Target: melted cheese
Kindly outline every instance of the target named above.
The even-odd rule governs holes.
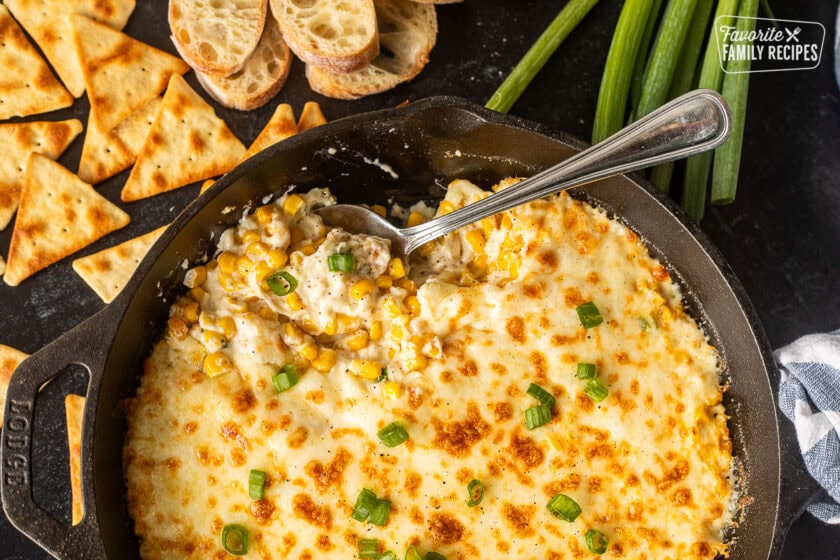
[[[711,558],[726,551],[721,532],[729,521],[731,451],[715,353],[694,321],[682,312],[680,292],[663,266],[651,258],[635,234],[599,211],[564,195],[528,204],[460,231],[423,249],[412,261],[408,281],[393,269],[386,241],[325,228],[310,208],[334,202],[326,191],[312,191],[294,215],[283,213],[285,198],[247,218],[221,237],[221,258],[206,267],[206,282],[173,307],[169,330],[148,359],[137,395],[130,404],[124,457],[129,506],[144,559],[226,558],[219,536],[224,524],[240,524],[250,531],[249,559],[355,558],[359,538],[375,538],[401,558],[407,546],[437,551],[449,558],[587,558],[584,534],[594,528],[609,538],[609,553],[620,558]],[[356,497],[364,487],[393,503],[388,523],[382,528],[350,518]],[[553,421],[532,431],[525,428],[524,410],[538,403],[524,392],[533,381],[556,396]],[[300,282],[293,297],[275,295],[264,281],[271,250],[289,253],[285,268]],[[578,362],[593,362],[609,396],[598,404],[587,396],[575,374]],[[575,499],[583,513],[572,523],[557,520],[545,507],[557,492]],[[449,186],[446,206],[460,207],[487,195],[475,186],[460,180]],[[403,423],[411,440],[393,449],[383,446],[376,432],[394,420]],[[270,378],[289,362],[301,373],[298,384],[278,395]],[[337,252],[354,253],[358,269],[350,274],[329,272],[326,257]],[[211,378],[202,370],[206,355],[219,351],[231,361],[233,371]],[[584,329],[575,308],[588,300],[595,303],[606,320],[598,327]],[[248,498],[248,473],[255,468],[268,474],[263,501]],[[360,359],[388,369],[388,383],[353,375]],[[486,493],[479,507],[467,507],[467,483],[482,480]],[[359,300],[350,293],[363,277],[381,284]],[[336,364],[323,374],[313,366],[333,351]],[[352,342],[368,338],[364,349]]]

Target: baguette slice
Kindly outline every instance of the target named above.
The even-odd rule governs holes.
[[[415,77],[427,65],[429,54],[436,42],[437,28],[436,12],[433,5],[416,3],[411,0],[375,0],[380,39],[382,53],[366,67],[351,73],[339,73],[307,64],[306,73],[311,89],[323,95],[340,99],[354,99],[388,90]]]
[[[285,40],[295,54],[307,63],[324,67],[334,72],[352,72],[365,66],[379,54],[379,46],[376,15],[373,0],[347,0],[340,2],[333,0],[271,0],[271,8],[280,25]]]
[[[242,69],[227,77],[217,77],[197,72],[198,81],[208,94],[225,107],[245,111],[261,107],[277,94],[285,83],[291,67],[292,57],[290,50],[283,40],[278,23],[275,18],[268,16],[262,36],[256,49],[248,59]]]
[[[182,58],[197,71],[205,74],[217,76],[229,76],[243,67],[251,54],[256,48],[262,34],[266,18],[268,0],[169,0],[169,22],[173,42]]]

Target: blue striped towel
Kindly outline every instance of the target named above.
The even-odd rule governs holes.
[[[784,414],[794,423],[799,445],[807,469],[826,491],[820,498],[808,507],[808,511],[816,517],[827,523],[840,524],[840,330],[832,333],[808,335],[775,352],[775,356],[781,368],[781,382],[779,392],[779,405]]]

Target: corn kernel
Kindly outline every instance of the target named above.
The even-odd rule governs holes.
[[[399,278],[395,283],[396,286],[405,290],[410,294],[415,294],[417,290],[416,289],[416,284],[411,280],[407,277]]]
[[[376,288],[386,289],[390,288],[393,284],[393,280],[390,276],[386,275],[382,275],[377,277],[375,281]]]
[[[296,194],[291,194],[286,197],[283,203],[283,210],[286,215],[292,216],[296,214],[301,208],[304,204],[304,201],[302,197]]]
[[[338,326],[336,318],[332,316],[324,326],[324,334],[331,336],[336,335],[338,331]]]
[[[479,272],[483,272],[486,271],[487,265],[487,254],[482,254],[475,257],[471,263],[471,266]]]
[[[388,273],[394,280],[404,277],[406,273],[402,260],[398,257],[391,260],[388,266]]]
[[[270,223],[273,219],[276,213],[276,207],[272,205],[266,205],[258,208],[255,212],[256,217],[259,223],[263,225]]]
[[[395,341],[403,340],[405,333],[402,327],[397,324],[391,325],[390,334],[390,338]]]
[[[186,287],[191,288],[196,288],[202,286],[206,280],[207,274],[206,266],[197,266],[187,271],[183,282]]]
[[[237,289],[238,284],[234,278],[230,274],[226,274],[220,273],[218,279],[220,286],[227,292],[232,292]]]
[[[311,366],[317,371],[321,373],[328,373],[336,363],[337,359],[337,355],[334,350],[326,348],[322,348],[318,353],[317,357],[312,361]]]
[[[188,296],[199,303],[202,303],[204,298],[208,294],[205,290],[199,287],[196,287],[191,289],[187,292]]]
[[[427,365],[427,361],[426,357],[421,354],[416,354],[416,355],[405,360],[404,364],[405,368],[409,371],[416,371],[424,369]]]
[[[444,215],[452,212],[456,209],[453,203],[447,200],[443,200],[440,204],[438,210],[438,215]]]
[[[390,398],[396,400],[400,398],[401,394],[401,387],[397,382],[389,381],[384,384],[383,389],[384,394]]]
[[[303,331],[311,335],[319,334],[321,330],[319,326],[309,318],[304,318],[298,322]]]
[[[468,232],[465,237],[470,246],[475,254],[480,254],[484,252],[486,244],[486,240],[484,235],[481,231],[476,229]]]
[[[314,254],[317,250],[316,246],[311,243],[299,247],[299,251],[302,253],[306,256],[310,256]]]
[[[301,266],[303,263],[304,255],[296,250],[289,256],[289,260],[292,266]]]
[[[267,258],[268,263],[272,268],[276,270],[281,268],[287,264],[288,260],[288,256],[285,250],[279,249],[272,249],[268,251]]]
[[[233,365],[228,357],[221,352],[214,352],[205,357],[203,363],[203,367],[205,374],[212,378],[229,372],[233,370]]]
[[[389,348],[388,351],[388,358],[389,360],[393,360],[395,355],[395,349],[393,348]]]
[[[254,279],[256,280],[257,284],[262,285],[271,274],[273,273],[274,269],[264,262],[259,262],[254,269]]]
[[[371,208],[375,213],[383,217],[387,217],[387,209],[383,206],[378,204],[374,204]]]
[[[226,339],[230,340],[236,335],[237,329],[235,321],[232,317],[228,316],[224,316],[218,320],[218,325],[221,329]]]
[[[249,277],[254,270],[254,263],[251,259],[246,256],[242,256],[244,257],[239,257],[236,261],[236,268],[239,273],[244,277]]]
[[[346,344],[349,350],[357,351],[361,350],[367,347],[369,342],[369,334],[363,330],[359,330],[346,341]]]
[[[217,259],[220,272],[227,274],[232,274],[236,268],[237,255],[229,252],[222,252]]]
[[[268,248],[263,242],[258,241],[248,244],[245,251],[248,255],[252,257],[263,258],[267,255]]]
[[[278,318],[278,314],[271,309],[266,307],[259,310],[258,315],[262,318],[266,320],[272,321],[276,321]]]
[[[351,295],[354,299],[359,300],[363,299],[367,295],[374,289],[374,284],[369,278],[364,278],[354,283],[350,290]]]
[[[189,327],[185,321],[178,317],[171,317],[168,322],[168,328],[169,334],[179,340],[184,340],[189,332]]]
[[[305,232],[299,227],[295,226],[290,229],[290,245],[294,246],[298,245],[305,237]]]
[[[259,231],[255,230],[245,230],[240,236],[243,243],[248,244],[258,242],[262,239]]]
[[[340,332],[346,332],[355,328],[358,322],[356,318],[349,316],[345,314],[339,313],[337,314],[338,330]]]
[[[298,353],[307,360],[311,361],[317,358],[318,354],[318,349],[317,345],[313,342],[308,342],[300,348]]]
[[[505,229],[510,230],[513,226],[513,222],[508,213],[504,213],[502,216],[501,222],[501,226]]]
[[[409,311],[410,314],[414,316],[419,316],[421,312],[421,305],[419,299],[415,296],[412,295],[405,298],[404,303]]]
[[[197,323],[199,319],[199,304],[195,302],[190,302],[183,307],[183,315],[186,320],[190,323]]]
[[[413,227],[422,224],[424,221],[424,217],[421,213],[416,211],[412,211],[409,215],[407,221],[407,227]]]
[[[369,337],[371,341],[377,341],[381,339],[383,332],[382,325],[380,321],[373,321],[371,325]]]
[[[320,247],[326,240],[326,237],[323,236],[319,238],[312,242],[313,246],[316,248]]]
[[[350,372],[360,377],[370,380],[377,380],[380,374],[382,367],[380,363],[374,360],[367,360],[357,359],[350,362]]]
[[[481,220],[480,223],[486,239],[490,237],[495,230],[497,225],[496,219],[494,216],[490,216]]]
[[[293,292],[284,297],[288,306],[292,311],[300,311],[305,307],[301,299],[297,293]]]
[[[433,251],[435,247],[435,242],[428,242],[418,247],[418,253],[422,256],[426,257],[430,255]]]
[[[304,334],[296,325],[290,322],[288,322],[283,325],[284,331],[284,337],[287,342],[296,343],[303,341]]]
[[[395,318],[402,314],[402,310],[396,302],[392,297],[386,297],[383,301],[383,308],[390,318]]]
[[[205,330],[203,333],[203,341],[205,346],[209,348],[217,349],[221,347],[224,343],[223,335],[220,333],[215,331]]]

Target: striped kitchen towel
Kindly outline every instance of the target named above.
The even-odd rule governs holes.
[[[781,381],[779,393],[779,405],[785,415],[794,423],[799,444],[807,469],[826,491],[823,496],[807,508],[810,513],[827,523],[840,524],[840,330],[832,333],[808,335],[776,351],[775,356],[781,368]]]

